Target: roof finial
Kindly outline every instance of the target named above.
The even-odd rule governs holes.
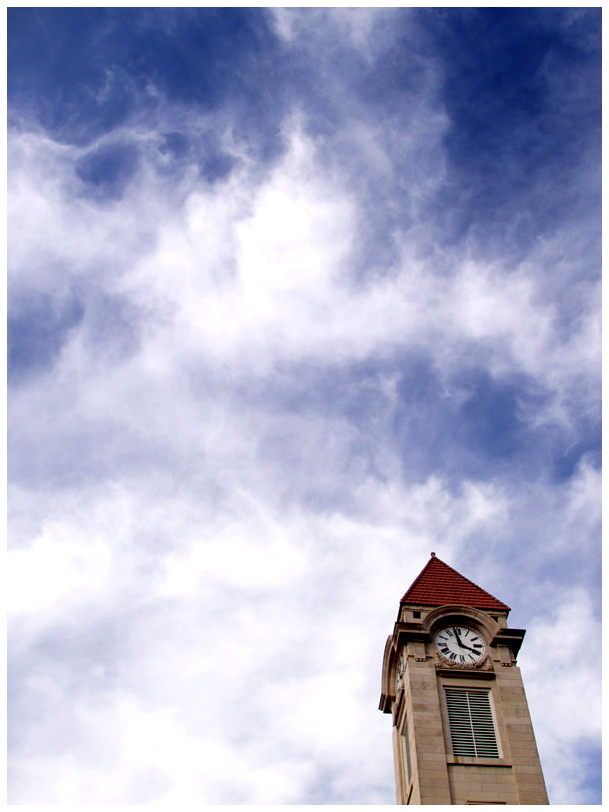
[[[433,558],[436,557],[436,553],[432,551],[431,553],[431,557]]]

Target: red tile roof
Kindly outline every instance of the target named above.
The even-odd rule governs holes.
[[[432,553],[431,558],[400,601],[402,603],[438,606],[452,604],[459,604],[481,609],[509,611],[509,607],[447,565]]]

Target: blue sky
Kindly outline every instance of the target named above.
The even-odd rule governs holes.
[[[377,710],[383,647],[404,591],[434,552],[512,607],[511,624],[529,629],[520,658],[551,803],[600,804],[600,672],[594,660],[579,657],[581,639],[598,646],[600,623],[600,9],[12,9],[8,11],[8,149],[9,611],[9,790],[11,803],[393,804],[394,796],[390,722]]]

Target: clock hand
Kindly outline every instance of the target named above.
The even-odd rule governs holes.
[[[476,654],[480,653],[475,649],[463,643],[458,632],[456,628],[454,630],[458,645],[462,648],[470,651]]]
[[[474,649],[469,646],[464,644],[461,640],[460,636],[456,628],[454,630],[455,636],[457,640],[458,645],[462,648],[470,651],[477,654],[478,652]]]

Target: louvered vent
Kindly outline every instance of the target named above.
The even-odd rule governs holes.
[[[445,689],[451,739],[453,755],[475,757],[498,758],[499,754],[493,718],[490,704],[489,691],[462,689]]]
[[[406,786],[409,787],[412,777],[410,747],[407,722],[405,721],[402,739],[404,754],[405,758]]]

